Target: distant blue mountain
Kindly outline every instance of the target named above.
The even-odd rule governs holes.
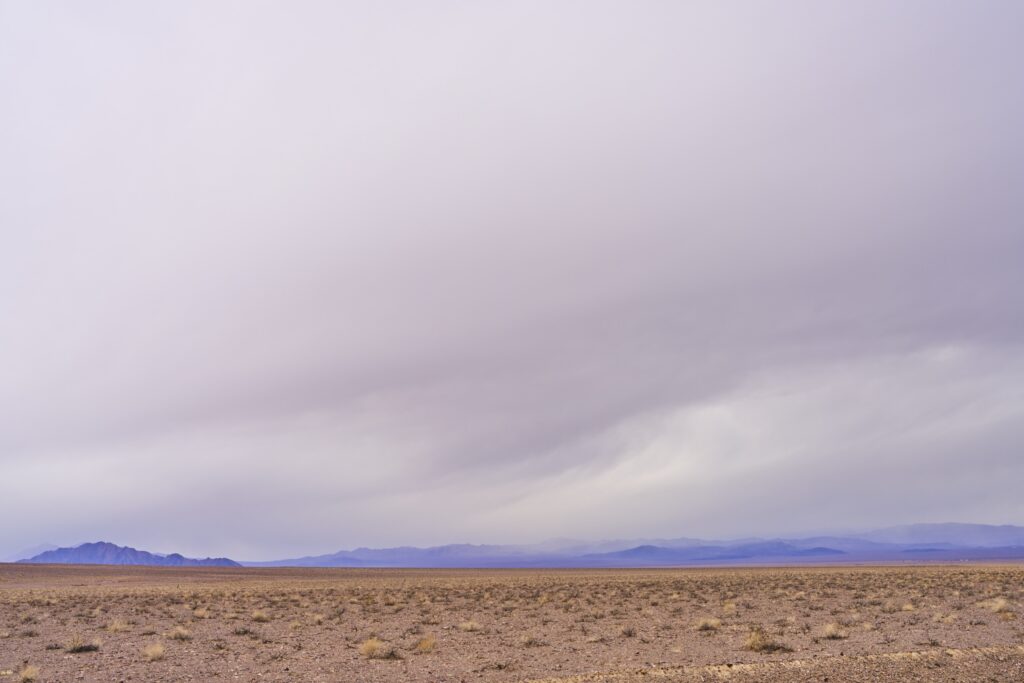
[[[779,541],[769,541],[734,545],[705,545],[683,548],[667,548],[658,546],[644,545],[617,552],[585,556],[582,558],[588,566],[668,566],[701,563],[725,563],[760,560],[769,560],[775,558],[832,558],[846,554],[844,551],[825,547],[801,548]]]
[[[745,539],[737,541],[715,541],[687,538],[650,540],[646,539],[588,542],[565,539],[534,545],[480,545],[460,544],[420,548],[407,546],[381,549],[360,548],[323,555],[265,562],[246,562],[244,566],[347,567],[508,568],[629,567],[825,563],[985,560],[1024,560],[1024,527],[953,524],[945,525],[924,524],[890,528],[857,535],[777,539]]]
[[[884,543],[905,544],[944,544],[957,547],[969,547],[990,548],[1016,546],[1024,546],[1024,527],[1005,525],[1000,526],[976,524],[948,523],[938,524],[919,524],[890,527],[858,535],[862,539]]]
[[[88,543],[72,548],[61,548],[45,551],[21,562],[180,566],[325,567],[524,568],[720,566],[770,564],[802,564],[984,560],[1024,561],[1024,527],[965,524],[919,524],[882,529],[858,534],[775,539],[750,538],[730,541],[703,540],[689,537],[662,539],[623,539],[592,542],[562,538],[531,545],[485,545],[457,544],[429,547],[358,548],[322,555],[272,561],[238,563],[225,558],[190,559],[177,554],[160,555],[107,543]]]
[[[160,555],[104,542],[85,543],[75,547],[51,549],[27,559],[18,560],[22,563],[47,564],[83,564],[194,567],[241,567],[239,563],[226,558],[216,558],[194,559],[184,557],[180,554]]]

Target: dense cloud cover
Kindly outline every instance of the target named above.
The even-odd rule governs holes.
[[[366,545],[534,541],[556,536],[731,536],[792,533],[922,521],[1024,522],[1024,66],[1024,5],[1017,2],[789,2],[80,3],[0,1],[0,519],[0,552],[37,544],[108,540],[154,550],[261,560]]]

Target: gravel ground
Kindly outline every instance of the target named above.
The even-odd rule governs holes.
[[[0,682],[34,676],[37,681],[308,681],[372,683],[390,681],[631,681],[639,679],[769,681],[1022,681],[1024,621],[1018,618],[1024,596],[1024,565],[993,565],[635,570],[375,570],[148,568],[0,565]]]

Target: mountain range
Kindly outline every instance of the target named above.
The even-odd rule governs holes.
[[[727,541],[704,540],[686,537],[667,539],[627,539],[592,542],[560,538],[533,545],[485,545],[457,544],[429,547],[357,548],[324,555],[258,562],[237,562],[224,558],[189,559],[178,554],[162,555],[106,543],[87,543],[74,547],[45,550],[19,562],[177,566],[317,567],[364,567],[505,568],[636,567],[822,563],[837,563],[1006,560],[1024,561],[1024,527],[950,523],[895,526],[859,534],[773,539],[756,538]]]
[[[591,542],[562,539],[535,545],[479,545],[459,544],[430,547],[360,548],[322,555],[263,562],[243,562],[244,566],[355,567],[475,567],[486,568],[509,567],[636,567],[750,564],[841,563],[910,561],[1024,560],[1024,527],[965,524],[916,524],[849,535],[778,539],[749,539],[718,541],[685,537],[669,539],[631,539]]]
[[[177,553],[166,555],[156,554],[106,542],[83,543],[75,547],[59,548],[45,551],[30,558],[18,560],[23,563],[127,565],[190,567],[240,567],[239,563],[226,558],[213,558],[197,559],[187,558]]]

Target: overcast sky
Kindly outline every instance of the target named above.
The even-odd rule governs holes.
[[[1024,3],[1009,1],[805,2],[60,2],[0,0],[0,555],[43,542],[111,541],[159,551],[265,560],[370,545],[537,541],[553,537],[748,536],[854,529],[927,520],[1024,524]]]

